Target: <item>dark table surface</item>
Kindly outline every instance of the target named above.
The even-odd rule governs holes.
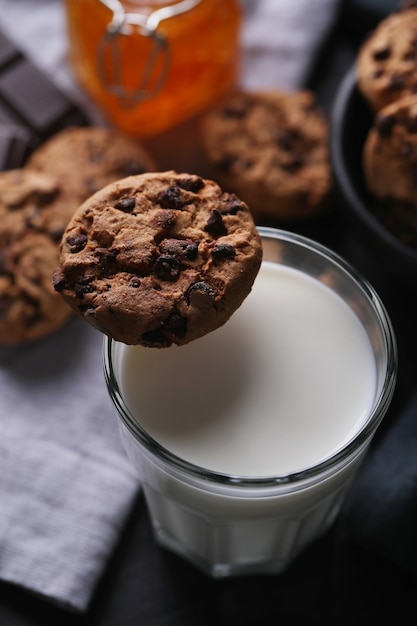
[[[326,535],[303,553],[287,572],[278,576],[261,576],[218,581],[211,580],[188,564],[157,546],[153,540],[143,498],[139,496],[131,516],[109,565],[103,575],[88,611],[83,615],[74,614],[54,606],[20,589],[4,583],[0,583],[0,626],[64,626],[68,624],[96,626],[125,626],[248,625],[290,624],[295,623],[345,625],[415,623],[415,599],[416,577],[376,554],[354,543],[339,519]],[[399,349],[399,375],[394,399],[384,424],[386,429],[394,421],[416,390],[414,359],[417,344],[416,313],[416,294],[398,286],[381,270],[380,260],[370,253],[365,242],[361,241],[336,209],[326,219],[299,227],[298,231],[320,241],[341,254],[369,279],[382,297],[394,325]],[[319,57],[307,85],[315,90],[326,113],[330,116],[335,94],[346,70],[352,65],[360,42],[385,11],[396,2],[364,0],[351,0],[343,4],[338,21]]]

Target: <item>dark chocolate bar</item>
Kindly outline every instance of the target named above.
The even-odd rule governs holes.
[[[23,54],[4,34],[0,32],[0,171],[22,166],[29,153],[38,145],[52,135],[65,127],[84,125],[88,123],[86,116],[75,104],[54,85],[44,73],[29,60]]]

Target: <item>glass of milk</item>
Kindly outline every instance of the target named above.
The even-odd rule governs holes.
[[[108,390],[116,408],[125,450],[139,473],[156,540],[214,577],[282,572],[304,548],[329,528],[339,511],[344,495],[389,405],[395,386],[397,359],[395,336],[384,306],[372,287],[345,261],[321,245],[294,233],[260,227],[265,257],[249,297],[223,327],[185,346],[160,349],[126,345],[104,338],[104,369]]]

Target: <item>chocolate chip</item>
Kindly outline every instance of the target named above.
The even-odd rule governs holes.
[[[162,326],[163,330],[179,338],[183,338],[186,334],[187,328],[187,320],[183,317],[177,313],[173,313],[163,322]]]
[[[391,49],[389,45],[385,45],[373,51],[372,55],[374,59],[375,60],[379,61],[388,59],[391,54]]]
[[[181,271],[181,266],[178,260],[172,256],[165,254],[159,256],[156,260],[154,267],[154,272],[157,277],[162,280],[174,282],[178,277]]]
[[[87,243],[88,239],[86,235],[81,233],[72,236],[68,236],[66,239],[66,243],[70,246],[71,250],[71,252],[78,252],[82,250],[85,246]]]
[[[225,225],[224,225],[222,216],[219,210],[213,209],[207,222],[205,228],[206,231],[214,237],[222,236],[228,234]]]
[[[179,186],[184,189],[195,193],[204,187],[204,182],[202,178],[197,176],[193,177],[190,177],[179,181]]]
[[[215,301],[215,292],[208,283],[201,281],[197,282],[190,286],[187,293],[187,300],[189,304],[203,310],[207,310],[213,306]]]
[[[162,253],[167,254],[176,258],[180,259],[191,260],[195,260],[198,255],[198,242],[190,240],[169,239],[165,239],[161,244],[160,248]]]
[[[217,243],[214,247],[212,251],[212,256],[217,260],[230,259],[236,257],[236,251],[233,245],[226,243]]]
[[[243,210],[244,206],[241,200],[234,194],[224,194],[223,199],[225,200],[225,204],[221,208],[221,213],[224,215],[236,215],[238,211]]]
[[[135,201],[135,197],[129,196],[131,197],[126,197],[119,200],[114,206],[117,209],[127,213],[131,213],[134,210],[136,202]]]
[[[388,137],[391,133],[392,130],[395,125],[396,119],[394,115],[390,115],[378,114],[375,119],[375,127],[377,132],[380,137]]]
[[[180,187],[176,186],[170,186],[160,193],[157,198],[157,202],[164,208],[170,209],[181,210],[184,208],[185,202],[183,198],[182,192]]]

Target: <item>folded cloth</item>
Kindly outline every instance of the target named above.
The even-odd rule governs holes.
[[[25,587],[52,600],[77,610],[86,608],[99,576],[118,539],[138,489],[138,479],[122,450],[113,409],[106,390],[101,364],[102,335],[77,318],[57,334],[26,347],[0,350],[0,422],[1,426],[0,453],[0,578]]]
[[[64,329],[45,340],[20,348],[0,349],[0,562],[0,579],[20,585],[53,601],[78,611],[85,610],[122,529],[140,485],[121,448],[113,407],[106,391],[101,364],[101,335],[80,320],[73,320]],[[298,87],[331,21],[339,0],[315,0],[312,12],[310,0],[259,0],[245,3],[243,82],[251,86]],[[0,29],[68,95],[84,109],[94,123],[102,122],[100,113],[75,84],[66,59],[65,17],[63,3],[57,0],[36,0],[36,10],[32,0],[0,0]]]
[[[354,483],[340,515],[340,521],[348,538],[361,547],[374,552],[416,575],[417,571],[417,409],[417,394],[405,410],[375,443],[366,458],[365,462]]]

